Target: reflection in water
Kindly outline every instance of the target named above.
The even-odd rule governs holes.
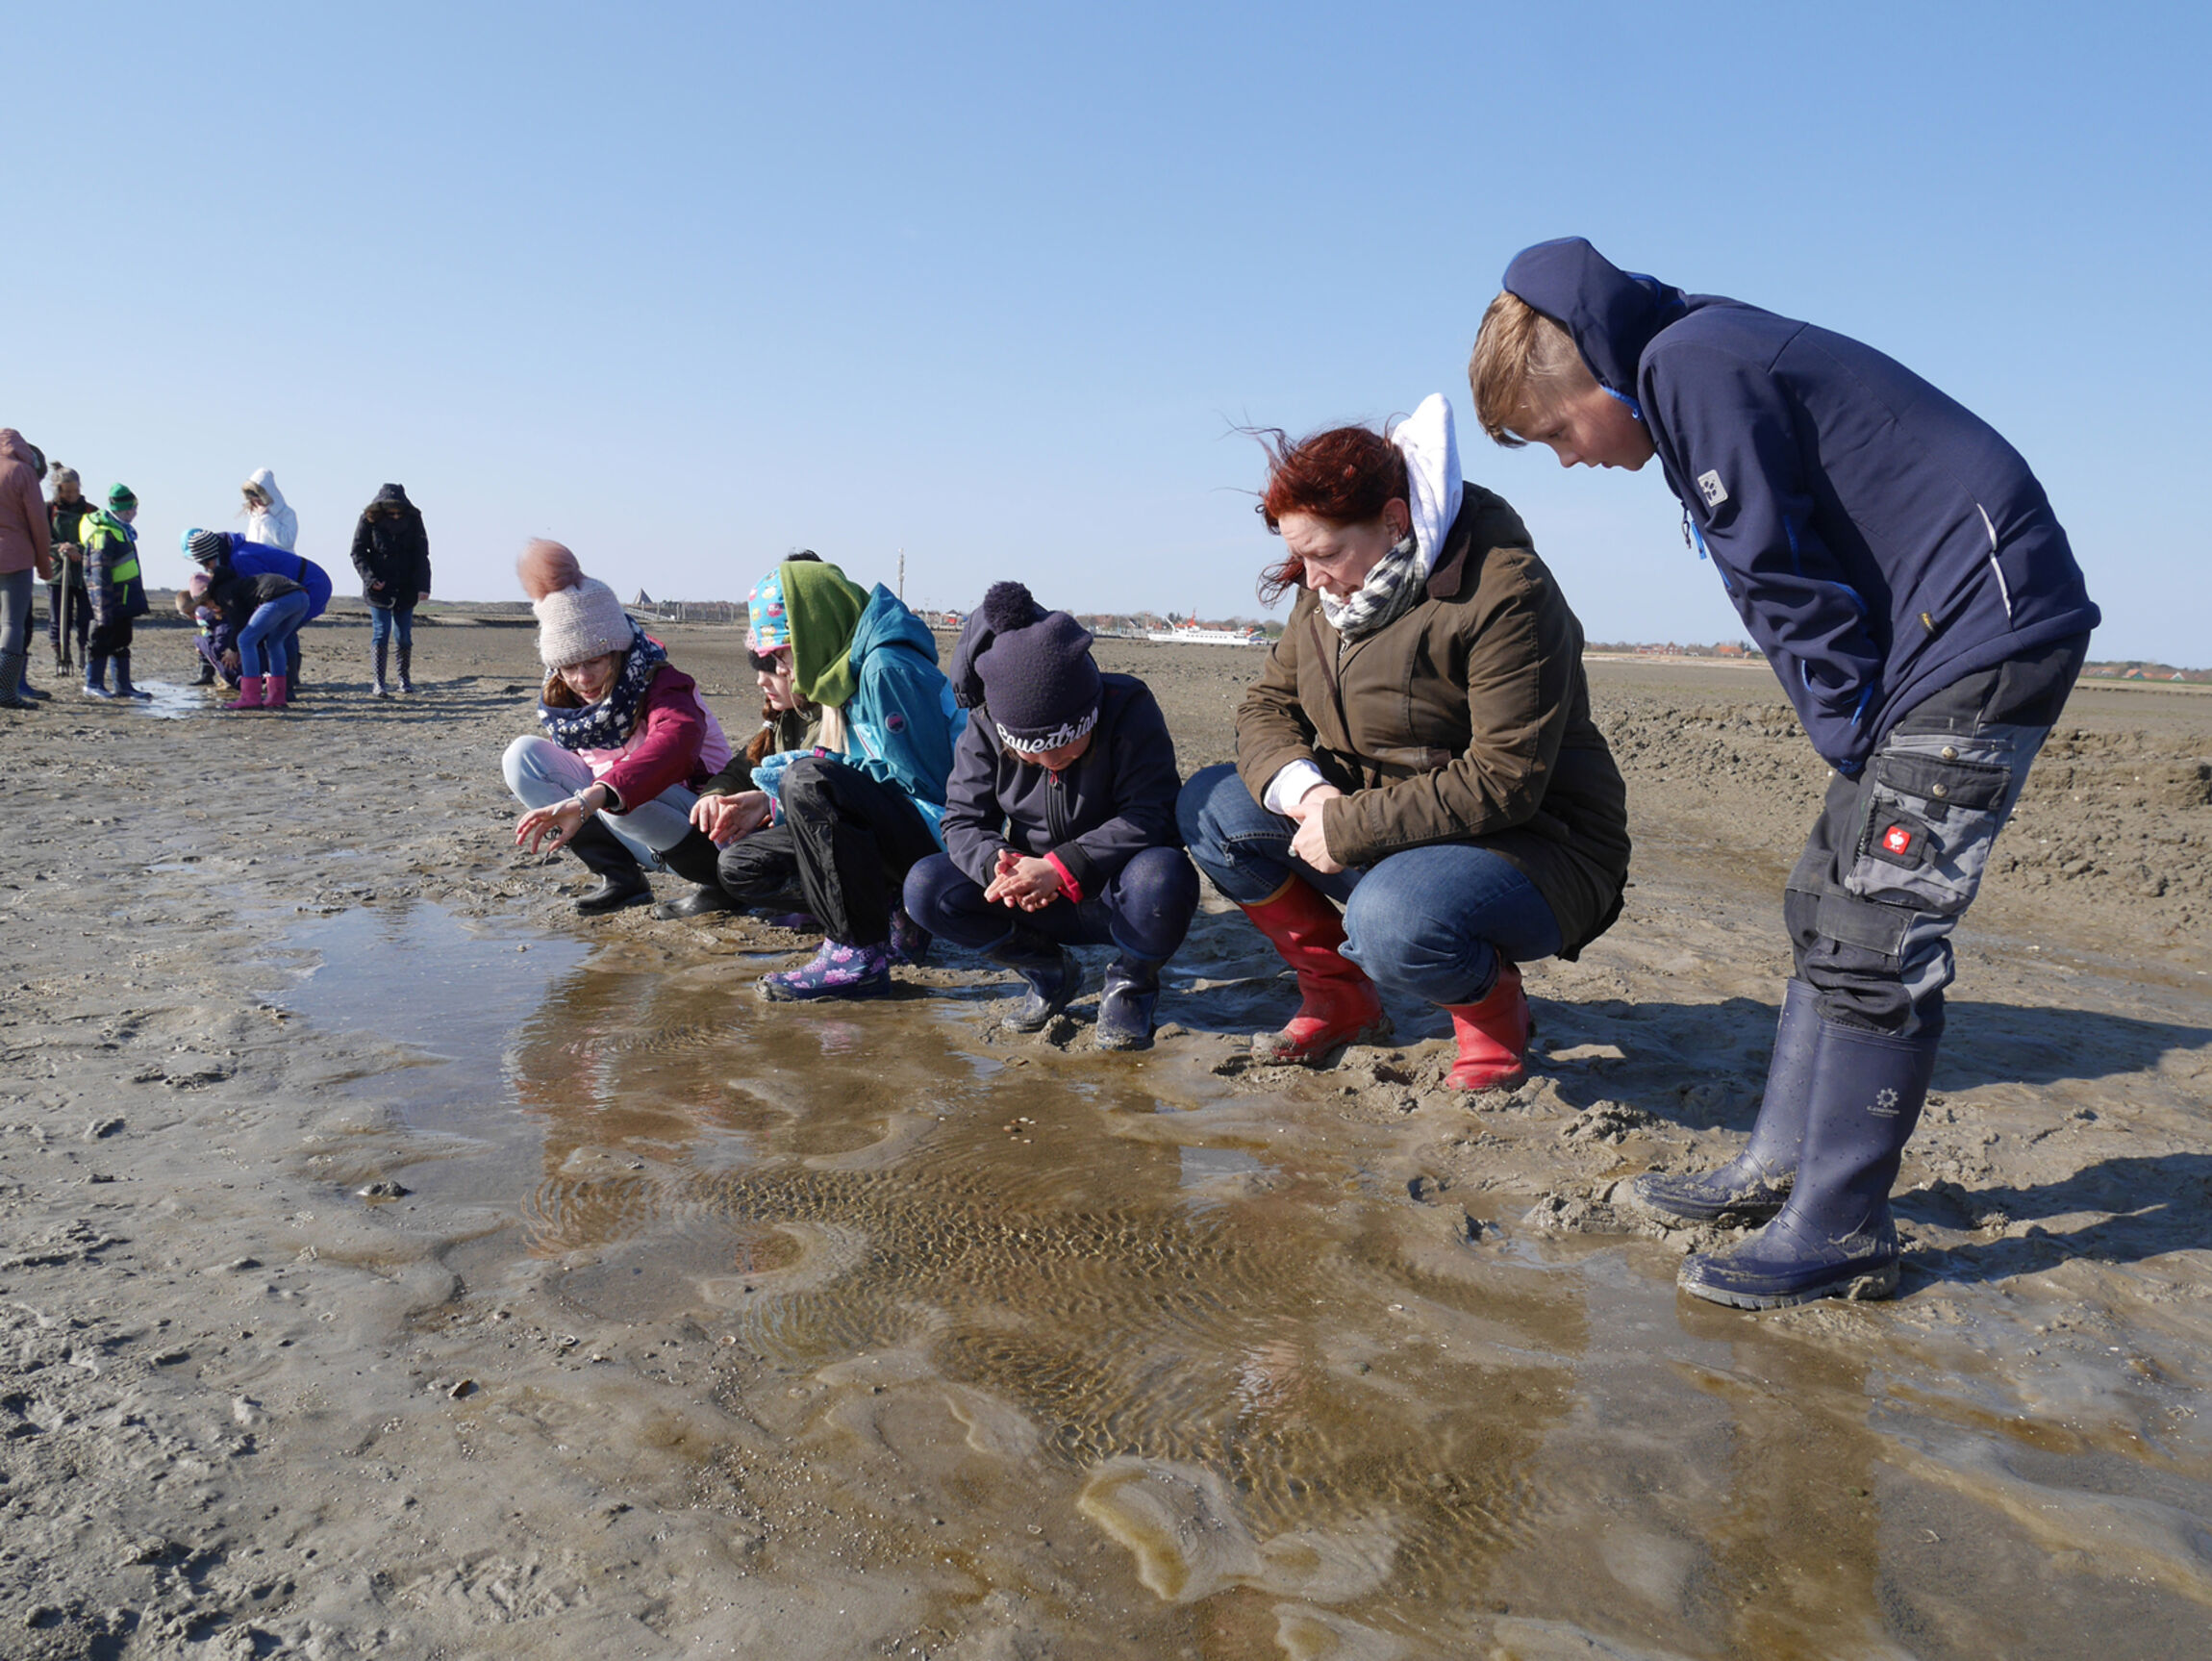
[[[1009,1590],[1068,1653],[1759,1657],[2069,1655],[2188,1654],[2212,1597],[2203,1462],[2183,1449],[2153,1470],[2074,1403],[2041,1422],[1977,1406],[2007,1375],[1966,1383],[1958,1342],[1900,1340],[1901,1309],[1820,1309],[1754,1319],[1675,1298],[1669,1255],[1644,1244],[1470,1246],[1395,1182],[1362,1184],[1395,1130],[1332,1120],[1325,1137],[1270,1102],[1290,1137],[1256,1136],[1246,1095],[1168,1115],[1126,1063],[956,1049],[966,1029],[927,999],[836,1013],[767,1007],[731,985],[760,966],[676,959],[645,940],[604,944],[586,962],[467,935],[426,908],[315,924],[324,965],[293,1001],[456,1059],[375,1081],[434,1129],[466,1131],[539,1258],[558,1264],[560,1296],[608,1322],[714,1336],[722,1403],[804,1465],[715,1468],[763,1516],[797,1517],[792,1497],[827,1480],[889,1563],[958,1563],[968,1601]],[[799,1575],[853,1528],[809,1537],[794,1520],[777,1542]],[[1110,1606],[1121,1648],[1092,1629]]]

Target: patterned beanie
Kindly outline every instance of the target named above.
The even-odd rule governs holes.
[[[540,624],[539,642],[541,660],[547,668],[556,669],[610,653],[628,651],[637,634],[615,592],[600,581],[587,577],[574,587],[558,590],[532,603]]]
[[[184,540],[185,552],[192,559],[205,565],[211,565],[229,551],[228,538],[223,534],[197,528],[185,531]]]
[[[748,650],[764,653],[777,647],[790,645],[792,642],[791,620],[785,599],[780,565],[768,572],[753,589],[748,598]]]
[[[993,633],[990,644],[975,657],[974,671],[983,684],[986,706],[1001,742],[1017,754],[1034,754],[1072,743],[1092,731],[1098,718],[1102,683],[1090,650],[1093,637],[1065,612],[1043,613],[1024,585],[1009,582],[993,585],[979,610]]]

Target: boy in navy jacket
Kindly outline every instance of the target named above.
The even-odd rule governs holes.
[[[1199,897],[1196,872],[1182,848],[1175,810],[1180,785],[1172,742],[1152,692],[1134,676],[1099,673],[1090,653],[1092,637],[1066,612],[1044,613],[1022,584],[993,584],[956,648],[951,678],[957,699],[974,712],[957,743],[943,823],[945,853],[919,861],[905,879],[905,908],[923,926],[1019,972],[1029,994],[1007,1024],[1019,1031],[1039,1031],[1076,994],[1083,979],[1068,944],[1114,944],[1119,951],[1106,975],[1093,1042],[1105,1049],[1144,1048],[1151,1041],[1161,968],[1184,939]]]
[[[2044,491],[2021,456],[1989,425],[1900,365],[1858,341],[1726,298],[1691,294],[1615,267],[1582,239],[1561,239],[1517,255],[1483,320],[1470,371],[1479,417],[1498,443],[1545,442],[1563,464],[1639,468],[1655,455],[1682,509],[1685,541],[1711,562],[1836,777],[1785,893],[1797,971],[1786,990],[1765,1097],[1747,1147],[1731,1165],[1704,1176],[1645,1175],[1633,1187],[1640,1204],[1672,1221],[1766,1222],[1732,1249],[1688,1258],[1680,1284],[1709,1300],[1751,1308],[1894,1292],[1898,1253],[1887,1196],[1926,1094],[1954,969],[1949,935],[1976,893],[1991,848],[2077,674],[2099,616]]]

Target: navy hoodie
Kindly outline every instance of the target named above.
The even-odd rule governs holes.
[[[1568,330],[1596,378],[1643,418],[1695,544],[1711,556],[1747,630],[1769,657],[1818,751],[1843,773],[1855,774],[1887,730],[1916,704],[1975,670],[2087,633],[2100,621],[2058,518],[2025,461],[1988,424],[1892,359],[1848,338],[1722,297],[1690,294],[1617,268],[1580,238],[1526,248],[1507,267],[1505,289]]]

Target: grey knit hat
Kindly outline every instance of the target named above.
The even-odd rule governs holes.
[[[190,558],[204,564],[212,564],[228,553],[230,544],[224,533],[196,529],[187,535],[187,550]]]
[[[587,577],[577,586],[557,591],[532,603],[540,623],[539,642],[541,660],[548,669],[556,669],[613,652],[627,651],[637,634],[615,592],[605,583]]]

